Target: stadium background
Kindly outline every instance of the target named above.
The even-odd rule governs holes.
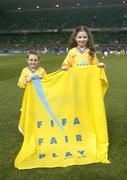
[[[0,180],[31,180],[36,179],[45,180],[49,179],[54,180],[127,180],[127,130],[127,114],[127,85],[126,81],[127,73],[126,69],[127,65],[127,59],[126,55],[127,47],[127,0],[122,0],[62,0],[5,0],[0,2]],[[41,60],[41,64],[49,73],[58,70],[66,54],[67,43],[70,35],[74,28],[81,25],[84,25],[90,28],[94,36],[99,59],[102,60],[104,51],[112,52],[109,56],[104,58],[103,60],[107,66],[106,72],[108,77],[110,87],[106,95],[105,101],[106,107],[109,131],[109,140],[110,144],[109,151],[109,158],[112,163],[108,165],[96,164],[80,166],[73,166],[65,168],[45,169],[38,169],[19,171],[14,168],[14,160],[22,144],[23,138],[18,131],[17,127],[20,114],[19,109],[20,109],[23,92],[17,88],[17,81],[22,69],[26,64],[25,60],[26,52],[30,50],[37,50],[42,53]]]

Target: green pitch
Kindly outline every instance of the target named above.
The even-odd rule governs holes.
[[[21,147],[23,141],[23,137],[19,132],[17,128],[20,115],[20,109],[23,91],[17,87],[17,81],[21,72],[22,68],[26,66],[25,58],[25,54],[17,54],[19,55],[5,56],[0,56],[0,179],[3,180],[69,180],[127,180],[127,55],[120,56],[113,55],[103,60],[107,66],[106,71],[109,83],[109,88],[105,97],[105,102],[107,115],[109,134],[109,140],[110,144],[109,149],[109,158],[112,164],[96,164],[77,166],[72,166],[64,168],[44,169],[18,170],[14,168],[14,160]],[[48,73],[58,70],[65,56],[66,55],[56,55],[54,54],[50,55],[42,55],[41,60],[41,65],[45,68]],[[100,57],[101,60],[101,54]]]

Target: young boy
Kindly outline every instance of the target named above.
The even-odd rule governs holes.
[[[18,86],[21,88],[25,88],[26,84],[31,81],[33,76],[38,76],[40,78],[44,77],[42,76],[46,74],[45,69],[39,66],[39,61],[40,63],[39,59],[40,57],[38,53],[34,51],[30,51],[32,52],[29,52],[27,56],[27,60],[28,66],[23,69],[21,73],[20,77],[18,81]]]

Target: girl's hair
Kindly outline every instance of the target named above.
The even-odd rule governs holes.
[[[89,54],[92,58],[94,56],[95,50],[93,37],[91,33],[87,27],[83,26],[80,26],[76,28],[71,35],[68,45],[68,50],[73,49],[71,48],[77,47],[77,43],[75,39],[77,35],[79,32],[83,32],[83,31],[87,33],[88,37],[88,41],[86,45],[86,48],[89,48],[90,50]]]
[[[30,55],[35,55],[39,58],[37,59],[40,59],[40,54],[38,52],[34,51],[29,51],[29,53],[28,53],[26,58],[28,59]]]

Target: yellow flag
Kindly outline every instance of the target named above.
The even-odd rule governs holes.
[[[41,80],[35,77],[26,87],[23,99],[21,116],[19,124],[19,128],[24,136],[24,139],[22,147],[18,155],[15,160],[15,167],[19,169],[26,169],[44,167],[64,167],[72,165],[77,165],[95,163],[100,162],[105,163],[109,163],[108,158],[108,139],[107,126],[104,103],[104,95],[107,89],[108,85],[104,69],[91,65],[92,66],[71,68],[67,71],[59,71],[46,76]]]

